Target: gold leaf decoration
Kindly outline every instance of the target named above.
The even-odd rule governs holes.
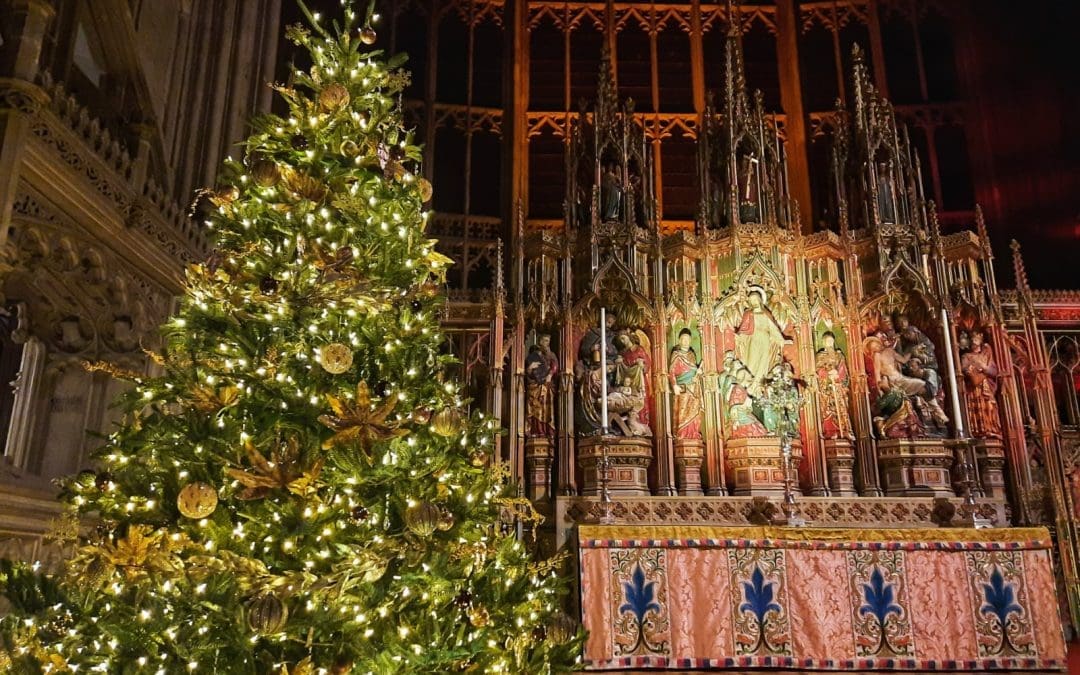
[[[306,471],[301,467],[299,442],[296,436],[291,436],[284,444],[280,444],[272,454],[272,460],[263,455],[250,440],[245,441],[244,448],[249,464],[248,469],[230,468],[225,471],[227,475],[241,483],[245,487],[236,495],[239,500],[252,500],[261,499],[278,490],[284,490],[300,496],[310,496],[317,487],[317,483],[323,464],[323,459],[319,459]]]
[[[239,399],[240,390],[233,386],[226,386],[216,389],[212,387],[203,385],[198,385],[192,388],[190,399],[193,406],[196,410],[206,413],[215,413],[236,403]]]
[[[324,449],[355,444],[365,453],[373,443],[398,437],[406,434],[404,430],[396,428],[386,420],[397,404],[397,396],[388,396],[377,407],[372,403],[368,385],[362,379],[357,386],[355,400],[349,401],[328,394],[327,400],[334,414],[324,414],[318,418],[320,422],[335,432],[332,436],[325,440],[323,444]]]

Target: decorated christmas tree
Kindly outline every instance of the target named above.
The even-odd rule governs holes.
[[[99,468],[66,482],[64,495],[90,535],[71,539],[72,556],[63,571],[52,578],[10,563],[0,567],[0,585],[16,610],[1,623],[8,668],[15,672],[232,673],[331,673],[554,672],[571,668],[580,643],[573,622],[561,611],[555,560],[534,561],[508,521],[535,518],[527,502],[515,497],[491,452],[496,427],[478,416],[466,416],[461,389],[443,374],[448,361],[438,321],[439,291],[448,263],[424,234],[431,185],[419,175],[420,150],[404,125],[399,97],[409,78],[398,57],[385,61],[372,46],[371,9],[359,13],[345,1],[345,19],[332,25],[306,10],[309,26],[290,28],[288,38],[309,52],[313,66],[279,89],[289,114],[256,119],[241,161],[228,163],[218,187],[209,193],[214,250],[208,260],[187,270],[187,291],[178,314],[163,329],[162,348],[150,354],[162,375],[148,378],[104,364],[89,364],[132,381],[124,422],[96,454]]]

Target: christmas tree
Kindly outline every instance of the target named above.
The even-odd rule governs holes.
[[[464,416],[461,389],[441,374],[449,361],[438,322],[439,290],[449,262],[424,235],[431,185],[417,174],[421,153],[403,122],[399,96],[409,80],[399,57],[386,61],[373,50],[372,9],[359,13],[345,1],[345,19],[332,25],[306,9],[309,26],[290,28],[287,37],[310,53],[312,67],[278,89],[289,115],[256,118],[241,161],[227,163],[218,187],[209,194],[215,250],[206,262],[187,269],[187,292],[177,316],[164,326],[158,377],[145,377],[104,364],[90,364],[132,381],[124,422],[96,454],[100,468],[65,483],[65,496],[78,516],[97,526],[88,538],[73,540],[73,555],[60,575],[49,578],[17,564],[0,566],[0,586],[17,611],[0,624],[10,670],[17,672],[230,673],[321,673],[552,672],[570,669],[580,644],[573,622],[561,612],[556,560],[535,561],[505,522],[534,516],[527,502],[514,496],[491,453],[496,428],[480,416]]]

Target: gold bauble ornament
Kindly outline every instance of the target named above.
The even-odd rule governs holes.
[[[488,453],[482,450],[475,450],[470,453],[470,461],[472,465],[477,468],[485,466],[488,460]]]
[[[369,25],[362,28],[359,35],[361,42],[366,45],[373,45],[377,39],[377,32]]]
[[[288,618],[288,610],[280,598],[272,592],[266,592],[255,597],[247,604],[247,617],[249,628],[260,635],[271,635],[281,632]]]
[[[468,617],[471,625],[477,628],[482,628],[488,624],[490,620],[490,616],[486,608],[479,606],[472,606],[467,611]]]
[[[218,495],[216,489],[207,483],[199,482],[187,484],[179,493],[177,499],[177,507],[183,516],[193,519],[202,519],[211,515],[215,510],[218,503]]]
[[[564,644],[572,640],[576,635],[578,631],[578,626],[576,621],[565,612],[559,611],[552,616],[547,626],[546,633],[547,639],[554,644]]]
[[[439,531],[446,531],[452,528],[455,522],[455,518],[453,514],[447,510],[443,510],[438,521],[436,526]]]
[[[353,366],[353,351],[349,346],[342,343],[332,343],[325,346],[320,349],[319,360],[320,365],[329,373],[335,375],[347,372]]]
[[[350,100],[350,95],[348,89],[339,83],[334,82],[328,85],[319,92],[318,98],[318,102],[321,109],[326,112],[333,112],[347,105]]]
[[[461,415],[456,409],[447,407],[441,410],[432,417],[430,428],[437,434],[446,437],[451,437],[460,431],[461,427]]]
[[[416,180],[422,202],[427,202],[433,197],[433,188],[431,182],[424,178],[419,178]]]
[[[265,188],[275,187],[281,178],[281,172],[277,164],[271,160],[263,159],[255,162],[251,167],[250,174],[253,181],[259,186]]]
[[[405,523],[409,530],[420,536],[430,536],[437,529],[442,513],[440,508],[431,502],[423,501],[408,508],[405,513]]]
[[[352,158],[357,156],[360,152],[360,147],[356,142],[348,138],[347,140],[343,141],[339,147],[339,153],[346,157]]]

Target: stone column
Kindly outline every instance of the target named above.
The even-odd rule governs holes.
[[[37,337],[31,337],[24,343],[19,373],[12,384],[15,395],[10,425],[4,453],[14,466],[23,469],[27,468],[30,446],[42,407],[39,402],[42,392],[43,375],[47,351],[45,345]]]
[[[46,0],[8,0],[6,9],[0,12],[0,18],[8,27],[5,37],[13,36],[11,40],[0,48],[0,72],[2,76],[33,82],[37,76],[43,44],[49,24],[55,13],[51,3]]]

